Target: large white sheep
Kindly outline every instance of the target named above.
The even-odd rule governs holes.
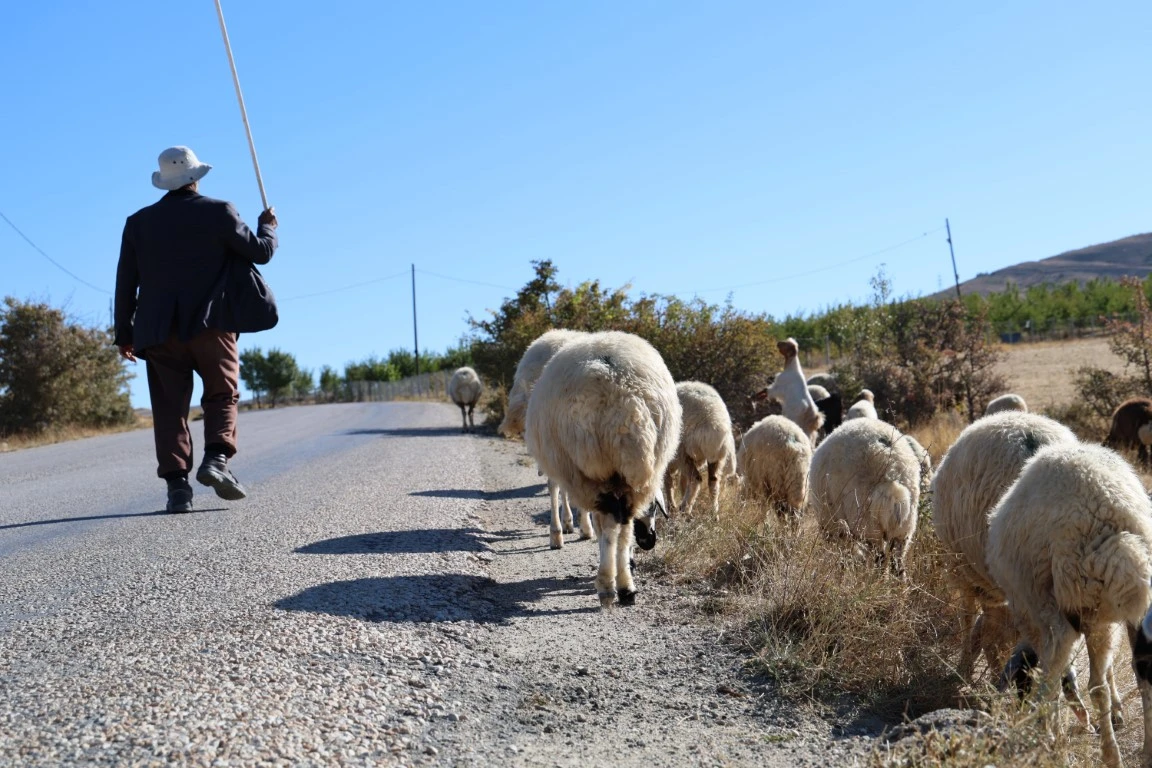
[[[781,513],[799,515],[805,508],[808,498],[808,475],[813,453],[810,439],[794,422],[782,416],[772,415],[757,422],[743,435],[736,461],[738,474],[743,480],[743,487],[752,495],[765,497]]]
[[[813,454],[810,473],[809,504],[822,528],[829,535],[848,535],[873,547],[881,560],[885,561],[898,573],[903,574],[903,561],[917,524],[920,489],[920,466],[918,458],[903,435],[894,426],[875,419],[857,419],[846,423],[825,439]]]
[[[676,456],[666,475],[664,497],[669,512],[673,511],[672,487],[674,474],[679,475],[684,513],[690,516],[702,482],[701,467],[706,467],[708,488],[711,495],[713,516],[719,513],[719,479],[735,471],[735,448],[730,415],[722,398],[714,388],[701,382],[690,381],[677,383],[676,389],[682,408],[682,432]]]
[[[1001,587],[1017,625],[1036,650],[1041,674],[1040,697],[1045,698],[1057,695],[1061,673],[1070,665],[1079,636],[1085,636],[1089,660],[1091,697],[1097,709],[1103,763],[1108,766],[1122,765],[1113,727],[1113,708],[1118,706],[1113,677],[1114,629],[1121,624],[1127,628],[1143,705],[1144,729],[1143,766],[1152,765],[1152,552],[1152,505],[1138,476],[1124,459],[1104,447],[1077,444],[1048,446],[1038,452],[990,514],[986,558],[991,575]]]
[[[585,336],[585,332],[563,329],[553,329],[544,333],[531,343],[518,362],[503,419],[498,429],[501,434],[509,439],[523,435],[525,417],[530,396],[547,363],[563,345],[575,338]],[[552,519],[559,517],[560,502],[564,503],[561,524],[562,533],[569,534],[574,532],[574,520],[569,495],[552,480],[548,479],[548,486]],[[581,540],[590,539],[595,535],[588,509],[579,509]],[[553,536],[553,548],[563,548],[563,536]]]
[[[610,607],[618,596],[621,606],[634,604],[636,592],[629,562],[635,524],[656,505],[666,471],[677,450],[682,426],[682,410],[673,379],[658,352],[641,337],[621,332],[601,332],[569,341],[548,362],[532,393],[527,409],[525,437],[528,449],[546,475],[557,481],[581,509],[594,510],[599,540],[600,560],[596,585],[602,607]],[[559,533],[555,515],[552,522],[554,541]],[[654,530],[648,546],[655,545]]]
[[[777,344],[779,351],[785,360],[785,367],[767,388],[766,395],[781,402],[783,415],[798,424],[811,441],[815,441],[818,431],[823,424],[825,418],[818,409],[809,391],[798,357],[799,348],[797,342],[791,337]]]
[[[984,415],[987,416],[1007,411],[1028,412],[1028,407],[1024,398],[1016,394],[1007,394],[996,397],[987,404]]]
[[[987,514],[1018,476],[1025,463],[1042,447],[1055,444],[1076,444],[1076,436],[1066,427],[1044,416],[1014,412],[1007,412],[977,420],[965,429],[945,455],[932,482],[933,525],[948,559],[944,562],[948,581],[961,599],[963,645],[957,671],[965,678],[970,677],[977,654],[984,654],[990,670],[999,671],[1015,641],[1015,634],[1008,621],[1003,593],[989,573],[984,559],[988,534]]]
[[[878,415],[874,405],[874,394],[868,389],[862,389],[859,394],[857,401],[850,406],[844,418],[845,421],[856,419],[865,418],[877,419]]]
[[[473,415],[474,409],[483,391],[483,386],[480,379],[475,370],[466,366],[458,369],[453,373],[447,388],[447,392],[451,400],[460,407],[463,421],[463,431],[468,433],[470,426],[474,430],[474,420]]]

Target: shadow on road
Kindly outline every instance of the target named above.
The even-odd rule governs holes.
[[[486,531],[474,528],[459,529],[423,529],[376,532],[352,535],[318,541],[293,550],[300,554],[413,554],[455,551],[472,552],[490,552],[489,544],[506,541],[536,538],[541,534],[534,531],[518,531],[514,530]]]
[[[69,517],[0,525],[0,530],[4,530],[36,526],[75,522],[125,518],[133,518],[154,516],[173,517],[182,517],[192,514],[200,514],[212,512],[225,512],[228,508],[211,508],[207,509],[195,509],[190,512],[182,513],[170,513],[165,510],[160,510],[147,512]]]
[[[363,435],[374,435],[398,437],[429,437],[452,436],[466,436],[460,427],[408,427],[406,428],[373,428],[348,430],[341,434],[348,436]],[[498,436],[493,433],[478,431],[467,434],[481,438],[494,439]]]
[[[533,498],[546,493],[547,489],[546,484],[532,484],[523,487],[490,492],[470,489],[434,489],[410,492],[409,496],[462,499],[493,500],[509,500],[527,498]]]
[[[431,529],[388,531],[345,536],[312,543],[296,549],[295,553],[308,554],[380,554],[427,553],[451,551],[480,552],[489,551],[482,537],[486,532],[473,528],[463,529]]]
[[[484,623],[505,623],[514,618],[598,612],[599,608],[589,582],[578,578],[540,578],[505,584],[498,583],[487,577],[458,574],[376,577],[322,584],[276,602],[275,607],[285,610],[354,617],[373,622],[446,622],[468,620]],[[531,607],[545,598],[574,594],[588,596],[587,606],[575,609],[554,609]]]

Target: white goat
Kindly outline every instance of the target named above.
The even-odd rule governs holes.
[[[798,344],[794,339],[790,338],[778,342],[777,348],[785,360],[785,367],[768,387],[766,393],[768,397],[776,399],[781,403],[783,415],[795,422],[814,444],[818,432],[824,421],[824,417],[818,409],[809,391],[798,357]]]

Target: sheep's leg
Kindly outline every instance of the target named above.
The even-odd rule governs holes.
[[[612,608],[616,598],[617,561],[616,557],[617,547],[621,526],[617,524],[611,516],[596,510],[596,521],[599,532],[599,566],[595,584],[602,609]]]
[[[1097,711],[1103,763],[1110,768],[1119,768],[1121,762],[1118,744],[1115,737],[1111,716],[1111,693],[1108,683],[1108,672],[1112,662],[1113,648],[1111,626],[1087,632],[1086,638],[1090,669],[1089,694]],[[1065,669],[1061,666],[1056,669]]]
[[[1041,682],[1037,696],[1039,701],[1050,706],[1050,711],[1045,713],[1046,727],[1053,734],[1060,728],[1054,705],[1060,691],[1064,688],[1063,680],[1065,672],[1071,666],[1074,648],[1078,637],[1077,633],[1062,618],[1050,623],[1043,635],[1043,647],[1040,654],[1040,670]]]
[[[682,483],[686,483],[685,493],[682,503],[685,517],[690,516],[699,492],[702,479],[698,468],[694,461],[688,461],[681,467]]]
[[[578,512],[580,520],[579,526],[581,535],[580,540],[588,540],[594,538],[596,534],[593,526],[590,512],[585,509],[579,509]],[[569,501],[568,495],[565,491],[564,496],[565,505],[569,506]]]
[[[664,477],[664,492],[665,506],[666,510],[670,516],[676,514],[676,509],[674,501],[673,488],[675,478],[674,463],[670,463]]]
[[[563,538],[559,510],[559,495],[561,492],[559,485],[549,477],[548,484],[551,516],[550,521],[550,548],[555,550],[563,548]]]
[[[463,426],[462,431],[466,433],[468,432],[468,423],[466,411],[466,406],[461,403],[460,408],[462,416]]]
[[[636,590],[632,574],[632,567],[631,554],[633,546],[633,526],[629,523],[619,527],[620,533],[616,542],[616,582],[620,606],[631,606],[635,604]]]
[[[1122,729],[1125,723],[1125,718],[1123,712],[1123,701],[1116,684],[1114,658],[1113,656],[1113,663],[1110,663],[1107,670],[1107,680],[1111,703],[1111,720],[1113,728],[1116,730]]]
[[[708,487],[712,502],[712,509],[713,515],[718,521],[719,517],[719,504],[720,500],[719,485],[719,473],[723,466],[722,462],[709,462],[707,467],[708,475]]]
[[[885,556],[888,565],[894,575],[901,579],[906,579],[907,575],[904,565],[904,555],[906,548],[907,541],[903,538],[896,538],[887,541],[884,546]]]
[[[967,681],[971,679],[977,654],[982,645],[983,630],[987,620],[985,614],[978,614],[979,610],[978,603],[974,596],[966,592],[962,596],[962,601],[960,621],[960,635],[964,640],[957,666],[957,673],[962,679]],[[990,669],[996,668],[989,663]]]
[[[563,506],[563,513],[561,518],[562,530],[564,534],[570,534],[574,532],[574,527],[573,514],[567,492],[561,491],[560,496]]]
[[[470,428],[473,430],[475,429],[474,420],[474,411],[475,403],[468,405],[468,419]]]

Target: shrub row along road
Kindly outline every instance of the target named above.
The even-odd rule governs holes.
[[[642,571],[639,606],[601,614],[592,590],[596,545],[573,540],[561,552],[548,551],[546,490],[521,445],[459,432],[458,411],[443,404],[353,404],[306,407],[241,414],[241,455],[233,464],[252,495],[244,502],[224,503],[198,485],[194,514],[165,515],[163,484],[153,476],[151,433],[142,431],[0,455],[0,763],[20,765],[97,764],[350,764],[677,765],[690,764],[821,765],[867,748],[862,738],[832,736],[829,724],[796,714],[741,674],[741,659],[718,641],[721,628],[691,609],[692,593],[659,583]]]

